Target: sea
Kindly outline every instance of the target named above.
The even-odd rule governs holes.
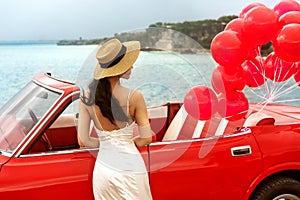
[[[33,77],[42,73],[50,73],[53,77],[78,84],[82,88],[86,87],[92,79],[93,70],[96,65],[95,53],[98,49],[98,45],[77,45],[59,46],[54,43],[44,44],[27,44],[8,44],[0,45],[0,106],[3,106],[6,102],[26,85]],[[209,53],[193,54],[185,54],[173,52],[166,52],[142,51],[134,66],[130,80],[121,80],[125,86],[140,90],[143,94],[145,98],[147,106],[151,106],[160,105],[170,101],[183,101],[184,95],[193,87],[199,85],[209,85],[211,73],[215,65],[214,61]]]
[[[99,47],[96,45],[79,45],[59,46],[54,43],[44,44],[27,44],[0,44],[0,107],[2,106],[28,83],[33,77],[42,73],[50,73],[53,77],[74,83],[85,89],[92,79],[93,71],[96,64],[95,54]],[[206,86],[211,88],[211,81],[212,73],[217,65],[209,52],[196,53],[183,53],[167,51],[142,51],[133,67],[131,78],[127,80],[122,80],[122,84],[133,89],[137,89],[141,91],[144,96],[147,106],[155,106],[170,102],[178,101],[182,102],[188,91],[194,87],[201,85]],[[246,87],[243,91],[251,102],[263,103],[270,102],[288,104],[300,106],[300,94],[299,87],[291,77],[288,81],[281,83],[276,83],[272,80],[258,88],[250,88]]]

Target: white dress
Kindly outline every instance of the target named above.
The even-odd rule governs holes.
[[[148,175],[143,158],[133,142],[133,131],[135,123],[133,122],[118,130],[110,131],[105,131],[96,129],[100,142],[99,152],[96,161],[93,174],[93,189],[95,200],[135,200],[147,200],[152,199],[149,183]]]

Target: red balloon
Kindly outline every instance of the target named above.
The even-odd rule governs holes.
[[[211,46],[211,53],[215,61],[219,64],[225,66],[237,66],[241,65],[244,61],[247,55],[247,52],[245,51],[245,47],[239,37],[237,32],[229,30],[225,30],[217,34],[212,41]]]
[[[258,47],[253,47],[253,45],[247,46],[248,42],[248,39],[243,32],[244,26],[244,19],[240,18],[236,18],[232,20],[226,25],[226,26],[224,30],[229,30],[234,31],[238,33],[238,36],[242,43],[245,44],[244,49],[244,51],[248,52],[245,58],[246,59],[248,59],[256,57],[259,53],[260,52]]]
[[[273,41],[274,51],[278,56],[280,58],[288,62],[296,62],[300,61],[300,24],[287,24],[282,28],[277,37],[276,40]]]
[[[234,72],[236,73],[230,74],[229,74],[225,71],[225,67],[219,65],[214,69],[211,80],[213,89],[218,93],[221,93],[230,98],[235,91],[240,91],[244,89],[245,85],[245,76],[244,72],[241,67]]]
[[[244,17],[250,9],[251,9],[258,6],[266,6],[264,4],[257,2],[253,2],[255,3],[252,3],[243,8],[239,15],[239,18],[244,18]]]
[[[242,43],[245,44],[244,47],[244,51],[246,51],[248,52],[246,58],[247,59],[255,58],[260,52],[260,46],[253,46],[253,44],[250,44],[248,47],[249,39],[248,40],[247,35],[244,34],[244,19],[240,18],[236,18],[232,20],[226,25],[226,26],[224,30],[229,30],[234,31],[238,33],[238,36]]]
[[[193,117],[200,120],[206,120],[210,119],[212,115],[216,112],[216,106],[218,101],[216,95],[213,90],[208,87],[204,86],[198,86],[194,87],[185,95],[184,100],[184,106],[187,112]]]
[[[219,114],[223,117],[231,121],[238,120],[242,118],[246,115],[249,108],[249,105],[248,100],[244,94],[245,93],[239,92],[235,92],[234,96],[236,97],[228,99],[226,96],[222,95],[221,95],[219,99],[218,110]]]
[[[261,47],[262,46],[255,46],[257,47],[253,47],[248,50],[247,60],[248,59],[254,59],[258,56],[260,55]]]
[[[289,12],[288,12],[282,15],[279,19],[279,23],[281,28],[284,26],[288,24],[294,24],[292,23],[299,24],[300,24],[300,11],[291,11]]]
[[[265,63],[265,74],[267,78],[276,82],[282,82],[287,80],[295,74],[298,68],[296,63],[287,62],[281,59],[273,52],[267,56]]]
[[[244,18],[244,34],[245,32],[247,39],[248,37],[248,42],[255,46],[264,44],[274,39],[278,32],[279,28],[279,24],[276,16],[273,10],[264,6],[257,6],[248,11]]]
[[[244,24],[244,20],[240,18],[236,18],[232,20],[226,25],[224,30],[229,30],[234,31],[238,33],[241,33],[242,34]]]
[[[277,16],[279,16],[279,17],[286,13],[290,11],[300,11],[300,5],[297,1],[291,0],[281,0],[280,2],[275,5],[273,9]]]
[[[265,83],[264,60],[262,57],[258,56],[254,59],[251,59],[246,61],[242,64],[243,70],[244,68],[246,78],[245,81],[246,85],[247,85],[250,87],[256,87],[260,86]]]

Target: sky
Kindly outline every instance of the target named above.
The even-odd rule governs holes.
[[[238,15],[244,7],[254,2],[259,2],[272,9],[280,0],[209,0],[1,0],[0,5],[0,41],[39,40],[51,40],[78,39],[81,37],[84,39],[111,37],[116,33],[131,31],[142,29],[158,22],[176,22],[193,21],[207,19],[216,19],[225,15]]]

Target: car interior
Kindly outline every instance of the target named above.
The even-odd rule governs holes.
[[[237,133],[241,127],[246,127],[262,125],[274,125],[276,119],[264,114],[258,114],[254,111],[249,112],[246,117],[235,121],[229,121],[219,117],[214,117],[209,120],[204,121],[198,120],[190,116],[185,109],[182,103],[178,102],[170,102],[160,106],[150,107],[148,108],[148,112],[150,123],[153,133],[152,143],[157,142],[167,142],[183,140],[189,140],[205,138]],[[57,151],[84,148],[79,146],[77,138],[77,129],[76,127],[78,114],[63,112],[52,124],[37,141],[33,144],[28,153],[50,152]],[[90,136],[97,137],[96,131],[92,127],[91,129]],[[137,127],[134,132],[134,135],[138,134]]]

